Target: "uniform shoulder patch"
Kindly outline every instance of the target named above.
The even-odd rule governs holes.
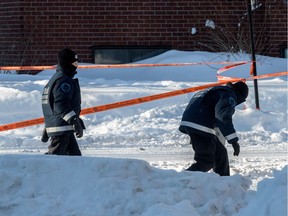
[[[228,101],[231,106],[235,107],[236,106],[236,102],[234,98],[233,97],[229,97]]]
[[[63,82],[65,83],[62,83],[60,87],[63,92],[66,93],[70,92],[71,90],[71,85],[69,83]]]

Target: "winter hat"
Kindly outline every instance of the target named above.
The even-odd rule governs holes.
[[[73,65],[74,62],[78,61],[78,58],[75,52],[74,53],[71,49],[65,48],[58,52],[58,57],[57,55],[58,60],[58,64],[59,66],[65,74],[69,76],[74,77],[74,76],[77,72],[77,66]]]
[[[70,49],[66,48],[58,52],[58,61],[59,65],[63,67],[67,67],[67,66],[69,67],[73,62],[78,61],[78,59],[76,53]]]
[[[243,103],[246,99],[248,95],[249,91],[248,87],[244,82],[240,81],[238,82],[237,82],[232,85],[234,90],[235,90],[236,93],[238,98],[238,104]]]

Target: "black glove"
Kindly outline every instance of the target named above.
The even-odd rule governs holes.
[[[238,142],[234,142],[233,144],[232,142],[232,146],[234,150],[234,151],[233,155],[236,156],[238,156],[240,152],[240,144],[239,146]]]
[[[81,126],[82,126],[83,130],[87,129],[86,128],[84,123],[82,119],[80,117],[78,118]]]
[[[42,131],[41,141],[45,143],[49,140],[49,138],[45,127]]]
[[[83,135],[83,129],[79,120],[77,117],[74,117],[71,122],[71,124],[72,124],[77,138],[81,138]]]

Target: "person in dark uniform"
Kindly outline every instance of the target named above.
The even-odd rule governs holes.
[[[195,162],[186,171],[201,171],[206,172],[212,169],[221,176],[229,176],[230,174],[229,163],[227,151],[224,145],[226,140],[230,145],[231,143],[234,150],[234,156],[238,156],[240,152],[240,146],[238,143],[239,138],[238,138],[232,122],[232,117],[235,111],[235,107],[245,101],[248,95],[249,90],[245,83],[240,81],[233,84],[228,82],[226,86],[218,86],[196,93],[190,101],[183,114],[179,129],[181,132],[190,136],[190,142],[195,153],[194,158]]]
[[[83,122],[79,117],[81,109],[81,97],[80,88],[78,80],[73,78],[77,72],[78,60],[76,53],[70,49],[66,48],[58,52],[58,64],[55,73],[44,88],[42,95],[42,109],[45,123],[45,127],[41,138],[42,142],[46,142],[50,139],[51,143],[48,147],[48,152],[45,154],[68,155],[76,155],[80,156],[81,154],[78,144],[74,135],[74,132],[77,138],[81,138],[83,135],[83,129],[85,129]]]

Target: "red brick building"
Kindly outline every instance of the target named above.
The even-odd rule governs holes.
[[[78,0],[1,0],[0,7],[0,65],[49,65],[56,64],[56,54],[61,48],[68,47],[75,50],[79,55],[81,62],[97,62],[97,56],[102,55],[99,62],[105,62],[105,56],[109,56],[109,51],[119,49],[131,53],[135,57],[143,55],[143,50],[154,51],[160,49],[196,50],[213,51],[227,51],[231,52],[244,51],[250,52],[249,43],[249,26],[246,1],[242,0],[219,0],[213,1],[197,0]],[[253,9],[253,18],[256,50],[257,54],[279,57],[283,56],[283,50],[287,49],[287,0],[255,0],[256,4]]]

